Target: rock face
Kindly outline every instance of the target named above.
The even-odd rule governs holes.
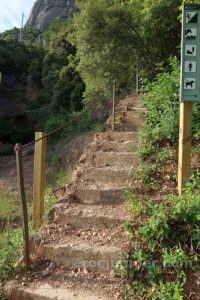
[[[70,17],[77,10],[75,7],[75,0],[37,0],[34,5],[28,20],[26,24],[26,26],[31,26],[43,32],[48,31],[50,25],[55,18],[60,17],[63,19],[66,19]]]

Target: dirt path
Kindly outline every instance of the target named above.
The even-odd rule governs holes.
[[[31,275],[23,274],[19,281],[11,284],[8,291],[9,299],[42,299],[45,295],[45,299],[86,299],[90,300],[99,299],[106,300],[123,299],[124,290],[122,280],[115,274],[116,266],[119,261],[126,265],[127,254],[130,250],[130,242],[121,225],[129,218],[129,213],[125,199],[125,192],[131,191],[133,182],[133,175],[138,163],[138,159],[133,152],[133,148],[138,142],[138,131],[141,121],[140,115],[143,110],[140,106],[139,97],[129,97],[120,102],[116,109],[116,127],[114,132],[110,130],[111,118],[107,123],[107,131],[96,134],[93,141],[86,148],[73,175],[73,179],[66,187],[66,193],[54,207],[49,214],[46,226],[37,235],[32,245],[35,255],[45,259],[46,264],[42,267],[41,263],[39,272],[30,280]],[[59,273],[65,280],[59,281]],[[93,284],[90,278],[95,279]],[[105,283],[101,283],[105,277]],[[22,281],[26,285],[21,285]]]

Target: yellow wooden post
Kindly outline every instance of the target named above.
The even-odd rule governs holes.
[[[116,130],[115,129],[115,112],[116,98],[116,82],[114,79],[113,84],[113,103],[112,118],[112,131]]]
[[[191,152],[192,130],[192,102],[184,102],[180,103],[180,116],[179,147],[178,169],[178,190],[180,196],[181,194],[186,182],[190,179],[191,167]]]
[[[35,143],[34,167],[33,188],[33,229],[37,229],[40,227],[42,218],[43,218],[44,212],[44,196],[45,182],[46,160],[46,138],[44,138],[45,133],[41,132],[36,132],[35,135],[35,140],[42,138],[41,140]]]

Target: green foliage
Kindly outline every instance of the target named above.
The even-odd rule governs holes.
[[[9,278],[13,277],[14,274],[15,276],[16,268],[17,266],[18,268],[18,261],[19,261],[22,250],[23,241],[21,229],[8,229],[8,230],[1,234],[0,237],[0,280],[3,281]]]
[[[41,34],[41,32],[37,29],[31,27],[27,27],[27,25],[23,30],[22,34],[22,38],[23,42],[28,43],[35,43],[40,42]],[[19,29],[15,27],[15,28],[6,31],[2,33],[0,33],[0,38],[1,38],[8,41],[15,40],[19,40],[20,36],[20,29]]]
[[[90,95],[95,92],[103,89],[111,80],[116,79],[119,85],[127,90],[133,90],[134,86],[136,66],[139,65],[141,71],[145,71],[147,77],[152,78],[156,73],[155,65],[162,62],[166,64],[169,56],[178,54],[179,50],[181,27],[178,18],[179,12],[180,0],[155,0],[157,1],[146,0],[142,2],[137,0],[122,1],[114,0],[111,1],[101,0],[88,1],[78,1],[81,11],[72,20],[69,30],[69,38],[72,44],[76,46],[77,50],[76,57],[72,60],[73,66],[76,65],[77,69],[80,73],[86,84],[86,96]]]
[[[144,49],[138,28],[139,27],[137,9],[134,5],[128,2],[118,1],[94,0],[96,1],[84,1],[84,3],[80,3],[80,12],[73,20],[71,25],[69,37],[71,42],[76,46],[77,50],[76,60],[78,60],[78,65],[77,69],[80,73],[86,84],[87,90],[87,95],[96,91],[102,90],[110,82],[115,79],[122,85],[128,85],[133,79],[133,71],[135,67],[131,62],[135,61],[134,57],[136,52],[133,46],[135,45],[139,48]]]
[[[38,47],[33,44],[27,45],[25,43],[21,43],[16,39],[7,40],[5,39],[0,39],[0,56],[1,60],[0,65],[0,71],[4,73],[7,73],[12,72],[16,73],[20,76],[27,71],[31,63],[35,58],[36,56],[38,60],[41,56],[42,49]],[[40,65],[41,65],[41,60],[39,61]]]
[[[143,81],[143,86],[142,90],[144,93],[144,105],[147,109],[147,111],[144,115],[144,122],[141,134],[143,149],[139,152],[144,159],[150,155],[155,154],[160,147],[177,142],[178,141],[179,127],[179,97],[180,75],[179,61],[175,57],[169,59],[169,66],[167,69],[160,65],[158,67],[158,74],[156,78],[153,82]],[[198,140],[200,135],[200,121],[199,117],[200,107],[200,103],[194,103],[193,108],[193,130],[194,138]],[[168,151],[167,148],[163,148],[163,151]],[[158,155],[164,155],[164,153],[160,154]]]
[[[181,35],[181,24],[178,18],[179,12],[179,7],[183,2],[179,0],[158,0],[154,1],[150,0],[145,0],[143,6],[142,14],[143,22],[143,37],[145,40],[145,44],[148,50],[148,55],[144,59],[143,63],[145,71],[149,74],[154,77],[157,73],[156,64],[160,63],[164,63],[164,65],[168,65],[168,60],[170,56],[179,56],[179,51]],[[145,65],[145,60],[146,62],[146,68]]]
[[[48,110],[34,115],[34,120],[37,125],[37,130],[44,130],[49,131],[69,120],[71,116],[83,108],[83,93],[85,89],[85,85],[76,71],[69,66],[68,55],[75,55],[75,48],[68,42],[66,30],[67,26],[66,23],[57,18],[52,24],[49,31],[43,35],[39,32],[31,28],[26,28],[23,33],[23,41],[19,43],[18,38],[19,31],[16,29],[6,32],[1,35],[0,44],[0,72],[11,74],[16,74],[18,78],[18,89],[21,84],[21,97],[26,104],[30,105],[30,110],[38,109],[44,106],[48,106]],[[6,141],[5,136],[9,137],[10,142],[15,135],[14,142],[21,136],[20,142],[25,142],[28,135],[31,140],[32,136],[31,128],[23,124],[18,126],[14,121],[3,120],[0,135],[2,141]],[[35,101],[31,102],[26,98],[30,88],[35,91],[36,97]]]
[[[78,73],[74,69],[69,66],[68,55],[74,56],[75,49],[68,41],[66,31],[66,23],[57,18],[52,24],[49,31],[45,34],[46,52],[43,58],[42,71],[41,69],[42,79],[41,77],[42,91],[38,98],[36,107],[39,108],[42,103],[48,105],[49,107],[47,112],[43,114],[43,122],[39,122],[42,115],[39,115],[38,120],[42,129],[48,132],[54,129],[69,120],[73,114],[75,114],[83,108],[83,93],[85,89],[85,86]],[[36,72],[37,70],[37,64],[36,66]],[[33,63],[32,66],[34,68]]]
[[[57,193],[58,191],[62,190],[62,189],[65,185],[69,183],[72,177],[72,171],[70,170],[64,170],[62,169],[58,171],[57,172],[55,168],[54,170],[54,174],[49,175],[48,177],[48,181],[47,186],[45,190],[45,195],[44,199],[45,207],[45,214],[47,215],[52,207],[56,204],[59,199],[58,200]]]
[[[1,218],[5,220],[5,218],[8,222],[12,221],[12,219],[19,215],[19,208],[17,196],[16,192],[6,188],[1,188],[0,199],[0,220]]]
[[[144,125],[142,133],[142,136],[144,144],[144,155],[149,153],[152,149],[159,145],[164,140],[168,140],[173,141],[177,140],[178,136],[179,124],[179,78],[180,74],[179,69],[179,64],[178,59],[174,58],[170,60],[171,72],[165,72],[162,66],[159,66],[159,73],[157,76],[156,80],[151,83],[145,83],[145,90],[146,94],[144,97],[144,104],[147,109],[147,111],[144,116]]]
[[[9,143],[14,144],[18,142],[20,143],[27,142],[34,138],[34,129],[32,124],[25,118],[18,118],[20,119],[10,118],[7,117],[1,120],[0,121],[0,140],[6,143]]]
[[[200,177],[197,177],[194,184],[193,180],[188,184],[182,197],[174,196],[169,196],[165,202],[156,203],[152,200],[144,201],[134,195],[129,195],[129,205],[136,219],[135,224],[138,224],[138,219],[143,221],[133,229],[131,225],[126,224],[126,230],[131,231],[133,235],[129,235],[134,241],[133,248],[130,259],[128,268],[129,274],[129,295],[136,293],[139,297],[147,299],[172,299],[176,300],[183,299],[184,289],[187,282],[188,275],[198,269],[200,263],[199,258],[200,232],[199,228],[200,222],[200,208],[199,187]],[[120,265],[118,270],[123,274],[128,269]],[[196,275],[198,278],[198,271]]]

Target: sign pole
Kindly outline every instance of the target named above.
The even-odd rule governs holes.
[[[113,84],[113,103],[112,118],[112,131],[116,130],[115,129],[115,108],[116,102],[115,104],[116,100],[116,82],[114,79]]]
[[[137,65],[136,70],[136,95],[140,94],[139,93],[139,69]]]
[[[184,102],[180,103],[180,119],[179,140],[179,148],[178,169],[178,189],[179,195],[181,195],[186,182],[189,181],[190,177],[191,169],[191,152],[192,130],[192,102]]]
[[[178,191],[180,196],[186,183],[186,182],[190,180],[191,168],[191,155],[192,133],[192,102],[200,102],[200,60],[198,54],[200,50],[200,4],[183,4],[182,17],[182,32],[181,55],[181,69],[180,92],[180,120],[179,143],[178,173]]]

